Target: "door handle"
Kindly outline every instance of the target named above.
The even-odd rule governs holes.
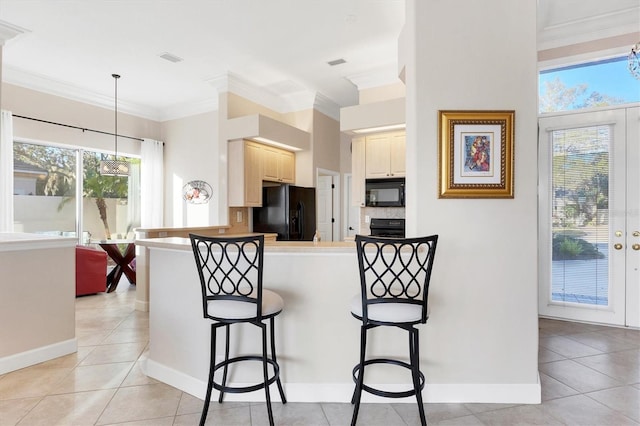
[[[632,235],[635,237],[636,237],[640,236],[640,231],[634,231]]]
[[[636,244],[638,243],[632,245],[632,249],[637,251],[640,250],[640,244]]]
[[[615,249],[617,250],[621,250],[623,247],[623,245],[619,243],[616,243],[614,246]]]

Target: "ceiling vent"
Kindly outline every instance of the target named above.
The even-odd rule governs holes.
[[[342,58],[338,58],[340,59],[337,59],[327,62],[330,66],[334,66],[339,65],[347,62]]]
[[[175,55],[166,52],[161,54],[160,53],[159,57],[166,60],[171,62],[176,63],[183,61],[183,59]]]

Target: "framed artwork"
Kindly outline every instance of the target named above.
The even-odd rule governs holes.
[[[513,177],[514,111],[439,111],[439,198],[514,198]]]

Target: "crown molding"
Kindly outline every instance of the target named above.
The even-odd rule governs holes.
[[[199,101],[187,102],[171,106],[162,110],[157,120],[162,122],[172,120],[184,118],[205,113],[218,111],[219,107],[218,96],[211,99],[206,99]]]
[[[42,75],[28,72],[8,65],[3,65],[3,81],[7,83],[44,93],[108,109],[113,109],[114,103],[114,98],[95,92],[91,92],[84,88],[71,84],[56,80],[51,79]],[[156,121],[159,121],[161,115],[159,110],[138,104],[125,101],[119,99],[118,104],[118,108],[121,112]]]
[[[11,24],[8,22],[0,20],[0,46],[4,45],[6,41],[7,41],[23,34],[32,32],[24,28]]]
[[[322,94],[318,92],[316,95],[313,105],[313,108],[320,112],[337,121],[340,121],[340,106],[327,97]]]
[[[272,110],[282,114],[309,109],[316,109],[325,114],[337,120],[339,119],[339,109],[341,108],[327,97],[318,92],[315,93],[308,90],[300,90],[287,94],[279,94],[267,89],[259,87],[243,77],[234,73],[230,72],[219,76],[208,79],[207,82],[215,88],[219,94],[227,92],[233,93]]]
[[[228,71],[228,73],[208,79],[207,82],[213,86],[218,92],[218,94],[230,92],[240,96],[278,112],[284,111],[284,104],[282,99],[271,92],[258,87],[240,75]]]
[[[319,111],[337,120],[339,119],[339,106],[322,94],[304,90],[281,96],[267,90],[259,88],[237,74],[229,73],[206,81],[220,93],[231,92],[271,109],[279,113],[286,113],[315,108]],[[112,96],[90,91],[81,87],[7,65],[3,65],[3,82],[28,89],[107,109],[113,109],[114,100]],[[218,96],[208,99],[186,102],[161,109],[130,102],[119,99],[118,108],[120,112],[151,120],[161,122],[219,110]]]
[[[401,81],[398,75],[398,68],[397,64],[390,64],[386,66],[378,68],[372,71],[346,76],[346,78],[350,81],[360,90],[383,86],[393,84]]]
[[[638,31],[638,16],[640,13],[640,7],[633,7],[620,10],[607,14],[578,19],[553,25],[549,25],[539,29],[538,34],[538,50],[544,50],[598,40]]]

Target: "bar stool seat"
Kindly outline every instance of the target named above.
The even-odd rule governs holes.
[[[216,319],[223,320],[245,320],[254,318],[256,314],[256,304],[243,301],[229,300],[212,300],[207,302],[209,312],[214,313]],[[284,301],[280,295],[270,290],[262,289],[262,316],[267,317],[276,314],[283,310],[284,306]],[[255,292],[247,297],[256,298]]]
[[[274,425],[269,386],[276,382],[283,405],[287,402],[280,378],[280,367],[276,357],[274,328],[274,318],[284,309],[284,302],[281,296],[274,292],[263,288],[264,235],[259,235],[244,237],[209,237],[190,234],[190,238],[201,285],[203,314],[204,318],[211,320],[211,330],[209,374],[205,399],[200,421],[201,426],[205,424],[213,388],[220,392],[218,400],[221,404],[225,393],[243,393],[264,389],[265,393],[269,424]],[[251,324],[261,329],[261,354],[241,355],[230,357],[230,344],[231,326],[236,324]],[[262,382],[245,386],[227,384],[229,366],[239,366],[246,361],[261,362],[263,369]],[[216,363],[216,330],[221,327],[225,329],[225,340],[224,359]],[[222,378],[215,378],[217,370],[222,370]],[[266,351],[270,341],[271,356]]]
[[[419,332],[417,325],[426,323],[428,316],[428,289],[438,236],[434,235],[420,238],[391,238],[356,235],[355,239],[359,267],[361,292],[351,300],[351,314],[361,322],[360,357],[352,372],[355,387],[351,402],[354,406],[351,425],[356,426],[362,391],[383,397],[393,398],[416,397],[421,425],[426,425],[426,420],[421,393],[425,385],[425,375],[420,371]],[[409,363],[386,357],[375,357],[366,358],[367,332],[372,329],[385,326],[398,328],[407,331],[409,336]],[[403,391],[387,391],[367,385],[364,381],[366,367],[376,364],[392,365],[410,370],[412,379],[411,388]]]
[[[385,303],[383,304],[370,305],[368,309],[368,318],[373,321],[384,323],[419,323],[422,317],[422,307],[418,305],[399,303]],[[362,299],[359,293],[352,298],[351,305],[351,314],[358,319],[362,320]]]

